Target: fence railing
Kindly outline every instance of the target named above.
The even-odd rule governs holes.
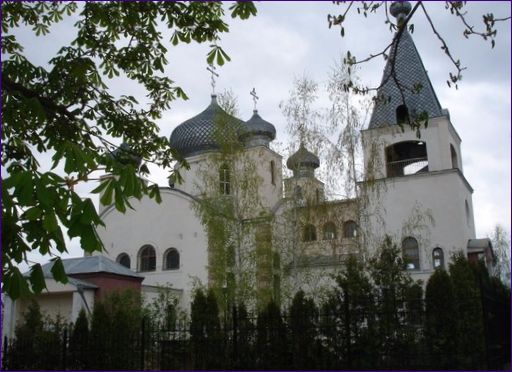
[[[456,349],[442,350],[432,353],[425,335],[425,304],[423,300],[404,302],[380,302],[370,301],[366,298],[346,298],[331,309],[324,309],[320,315],[280,316],[267,318],[265,323],[253,316],[241,315],[235,306],[223,317],[225,321],[214,324],[204,323],[198,328],[191,328],[189,323],[172,327],[155,324],[147,318],[143,318],[141,323],[116,332],[110,332],[105,339],[89,339],[78,344],[68,327],[56,333],[49,333],[46,340],[34,340],[29,337],[23,340],[4,340],[2,356],[2,369],[9,370],[194,370],[215,369],[235,370],[252,369],[322,369],[326,370],[361,369],[435,369],[439,360],[445,361],[448,369],[457,368],[457,361],[467,356],[458,354]],[[498,320],[506,318],[506,304],[493,302],[493,298],[482,297],[485,332],[485,353],[477,360],[478,368],[485,365],[490,369],[505,369],[510,357],[510,347],[502,342],[506,337],[504,325]]]
[[[387,163],[387,177],[395,177],[414,174],[419,173],[428,172],[428,161],[427,157],[421,157],[417,158],[413,158],[404,160],[396,161],[392,161]]]

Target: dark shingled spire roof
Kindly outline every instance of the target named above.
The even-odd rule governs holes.
[[[369,125],[369,129],[397,124],[396,113],[397,106],[403,105],[403,101],[398,87],[394,80],[390,75],[393,61],[395,58],[395,70],[396,76],[400,84],[407,89],[402,89],[409,114],[412,118],[416,115],[426,112],[430,118],[442,116],[442,110],[420,56],[416,48],[412,38],[407,29],[404,29],[397,46],[396,53],[396,58],[394,54],[395,44],[392,45],[390,56],[385,67],[382,81],[382,85],[378,91],[378,96],[386,99],[384,100],[378,100],[375,104]],[[395,11],[391,13],[398,18],[402,17],[410,11],[410,5],[406,2],[395,2]],[[409,89],[418,84],[422,87],[418,93],[412,93]]]
[[[170,137],[170,146],[175,149],[184,157],[192,156],[207,151],[216,150],[220,148],[219,139],[229,141],[232,137],[237,136],[245,124],[242,120],[228,114],[218,105],[215,95],[212,95],[212,100],[209,106],[202,112],[196,116],[187,120],[175,128]]]

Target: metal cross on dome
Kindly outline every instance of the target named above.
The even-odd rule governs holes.
[[[259,98],[256,93],[255,88],[253,88],[251,92],[250,91],[250,95],[253,97],[254,105],[254,110],[256,110],[257,101]]]
[[[220,76],[219,75],[216,71],[215,72],[216,68],[213,64],[209,64],[206,69],[211,73],[211,78],[212,94],[215,94],[215,87],[216,83],[215,78]]]

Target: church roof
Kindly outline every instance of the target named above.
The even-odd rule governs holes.
[[[129,269],[117,263],[102,255],[98,255],[92,256],[64,259],[62,261],[66,275],[80,274],[97,273],[102,272],[139,278],[142,277]],[[50,262],[42,266],[43,272],[45,277],[53,277],[51,270],[53,266],[53,262]]]
[[[170,145],[175,149],[184,157],[192,156],[203,152],[220,149],[222,143],[227,143],[238,140],[239,131],[244,127],[244,122],[224,111],[218,104],[216,99],[216,95],[212,95],[212,100],[210,104],[204,111],[179,125],[174,129],[170,137]]]
[[[244,136],[257,135],[262,135],[267,136],[271,140],[275,139],[276,135],[276,130],[274,125],[261,118],[257,110],[253,110],[253,116],[246,122]]]
[[[400,37],[391,47],[391,52],[384,70],[383,79],[376,95],[383,98],[376,101],[370,121],[369,125],[369,129],[397,124],[396,113],[397,106],[403,105],[403,100],[399,88],[391,75],[391,71],[394,63],[395,75],[402,89],[409,115],[413,116],[426,112],[429,117],[438,117],[443,115],[442,109],[417,49],[412,38],[407,29],[404,29]],[[407,12],[411,9],[397,3],[401,8],[392,14],[396,16],[403,15],[399,12]],[[415,86],[420,87],[419,91],[411,91]],[[395,54],[395,45],[396,47],[396,57]]]
[[[314,168],[319,168],[320,164],[319,158],[314,154],[306,149],[303,143],[301,143],[299,148],[297,152],[290,156],[287,161],[287,167],[292,170],[296,169],[302,166]]]

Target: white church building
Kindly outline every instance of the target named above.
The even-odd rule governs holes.
[[[324,183],[314,174],[322,160],[308,149],[308,143],[297,144],[296,152],[286,160],[269,146],[276,137],[275,126],[264,120],[256,110],[247,122],[235,117],[222,109],[214,95],[205,110],[177,126],[170,136],[170,145],[182,155],[188,165],[178,169],[182,182],[160,188],[161,204],[145,197],[140,200],[129,200],[134,209],[121,213],[113,206],[100,206],[100,215],[106,226],[96,230],[106,249],[89,257],[66,260],[65,267],[72,281],[66,286],[53,283],[48,269],[47,292],[39,297],[40,305],[51,315],[60,314],[74,322],[81,308],[90,311],[99,292],[129,286],[142,290],[147,299],[154,298],[162,287],[171,291],[184,311],[189,310],[194,288],[211,288],[217,293],[221,309],[233,301],[243,300],[252,309],[273,299],[285,305],[300,288],[317,299],[334,284],[333,275],[341,270],[347,257],[355,255],[364,261],[376,253],[387,235],[401,248],[404,267],[414,279],[427,280],[437,267],[447,268],[452,254],[462,251],[471,260],[485,259],[488,265],[494,261],[490,239],[475,239],[475,231],[472,198],[473,189],[464,176],[461,152],[461,141],[447,109],[442,108],[410,33],[405,29],[392,46],[377,97],[368,127],[361,132],[365,173],[355,186],[357,198],[330,200],[325,197]],[[11,335],[27,303],[10,301],[4,306],[3,335]],[[409,2],[395,2],[390,7],[392,15],[398,18],[406,16],[410,10]],[[283,177],[284,165],[294,174],[288,178]],[[411,126],[409,122],[422,122],[419,126]]]
[[[143,276],[142,289],[150,295],[160,286],[172,287],[183,308],[188,308],[193,289],[198,286],[210,287],[229,298],[243,298],[259,302],[272,298],[283,301],[300,288],[316,295],[333,283],[331,275],[342,268],[346,256],[355,254],[364,259],[376,251],[387,234],[402,248],[405,267],[414,279],[426,280],[437,267],[446,267],[452,254],[462,251],[471,258],[493,258],[488,239],[475,239],[472,194],[473,190],[463,174],[461,140],[447,110],[442,108],[411,36],[405,28],[387,63],[378,95],[387,99],[376,101],[368,127],[362,133],[366,176],[357,184],[358,198],[345,200],[325,200],[323,182],[314,176],[321,160],[302,143],[285,163],[293,173],[292,177],[283,180],[284,158],[269,147],[276,136],[275,126],[263,119],[256,110],[248,121],[241,120],[223,111],[213,94],[211,103],[204,111],[177,126],[170,136],[170,145],[184,157],[190,167],[178,169],[184,182],[161,188],[162,203],[158,204],[148,198],[130,202],[135,209],[122,214],[112,206],[102,206],[100,212],[106,226],[97,231],[105,246],[104,255]],[[392,5],[392,14],[398,18],[410,12],[410,5],[405,2]],[[428,117],[428,124],[413,129],[408,122]],[[401,89],[391,77],[392,64]],[[419,85],[422,89],[413,93],[410,87]]]

